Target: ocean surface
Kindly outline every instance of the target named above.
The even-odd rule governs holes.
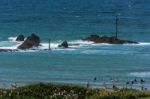
[[[15,39],[17,35],[22,34],[27,37],[32,33],[36,33],[41,39],[41,45],[40,47],[28,50],[22,50],[14,52],[0,52],[0,87],[10,87],[11,84],[15,82],[19,85],[25,85],[33,83],[45,82],[60,83],[64,83],[85,85],[90,81],[91,86],[102,87],[104,83],[111,88],[112,84],[112,78],[117,79],[116,85],[120,87],[125,87],[127,81],[135,80],[135,77],[138,81],[143,78],[146,81],[144,86],[150,89],[150,5],[150,0],[0,0],[0,49],[15,49],[23,42],[16,42]],[[115,17],[117,14],[119,17],[119,38],[131,40],[139,42],[139,44],[126,44],[122,45],[100,44],[95,44],[92,42],[87,42],[80,40],[92,34],[104,35],[111,36],[115,35]],[[74,45],[67,49],[60,48],[56,47],[65,40],[67,40],[69,43]],[[48,39],[51,39],[51,44],[52,50],[50,51],[44,49],[48,49]],[[139,82],[132,87],[139,88],[142,86]],[[95,82],[93,79],[96,77]]]

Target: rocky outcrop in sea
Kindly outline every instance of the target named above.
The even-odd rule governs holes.
[[[59,45],[57,46],[63,48],[68,48],[68,46],[69,46],[67,41],[65,41]]]
[[[40,44],[40,40],[39,36],[38,36],[33,33],[34,34],[32,34],[29,36],[27,38],[18,48],[19,49],[23,49],[21,50],[28,49],[34,47],[38,47]]]
[[[25,39],[24,35],[18,35],[16,39],[16,41],[24,41],[24,37]]]
[[[132,44],[138,44],[138,42],[127,40],[118,39],[118,38],[111,36],[113,37],[103,36],[96,35],[92,35],[88,37],[82,40],[85,41],[91,41],[95,43],[102,43],[115,44],[123,44],[127,43]]]

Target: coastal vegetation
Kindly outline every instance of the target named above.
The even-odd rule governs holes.
[[[0,89],[0,98],[3,99],[149,99],[150,97],[150,91],[143,91],[131,89],[106,89],[86,88],[82,86],[69,85],[65,85],[49,84],[40,83],[38,84],[33,84],[31,85],[14,88],[6,89]]]

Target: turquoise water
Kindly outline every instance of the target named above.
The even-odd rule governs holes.
[[[16,52],[0,52],[0,75],[1,87],[8,86],[13,82],[17,82],[17,84],[22,85],[31,83],[46,82],[69,83],[77,84],[81,84],[85,85],[89,80],[93,86],[102,86],[105,81],[111,87],[111,78],[115,77],[119,79],[118,86],[125,86],[125,82],[129,80],[133,80],[135,78],[139,79],[142,78],[146,80],[146,87],[149,87],[150,77],[150,64],[149,60],[150,56],[150,27],[150,5],[149,7],[150,1],[148,0],[82,0],[42,0],[1,0],[0,7],[0,48],[11,48],[15,49],[20,43],[20,42],[13,41],[17,35],[22,34],[26,36],[30,35],[31,33],[35,33],[40,36],[41,40],[41,46],[35,50],[28,50]],[[115,15],[119,14],[119,38],[133,40],[140,42],[139,44],[135,44],[129,45],[130,44],[121,45],[99,44],[95,44],[92,42],[83,42],[81,39],[93,34],[106,35],[110,36],[114,35],[115,29]],[[56,46],[66,39],[69,43],[76,44],[67,49],[61,49]],[[48,48],[48,39],[52,39],[52,51],[43,50]],[[93,77],[97,77],[97,81],[93,81]],[[142,85],[138,84],[137,83],[136,87],[138,88]]]

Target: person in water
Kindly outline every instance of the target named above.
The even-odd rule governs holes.
[[[88,89],[90,86],[90,84],[88,80],[86,87],[87,86]]]
[[[18,88],[17,87],[17,83],[15,81],[12,85],[11,83],[11,87],[14,89]]]
[[[142,79],[140,81],[141,84],[145,83],[145,81],[146,80]]]
[[[95,81],[98,79],[95,77],[94,80]]]
[[[135,83],[137,83],[137,79],[135,77],[134,82]]]

